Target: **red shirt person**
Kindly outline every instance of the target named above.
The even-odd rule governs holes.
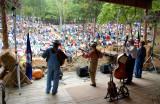
[[[92,43],[91,45],[92,51],[91,51],[88,53],[87,53],[83,51],[82,50],[83,54],[82,57],[87,58],[91,59],[90,60],[89,69],[90,76],[91,78],[91,82],[93,83],[89,84],[94,87],[96,87],[95,76],[96,78],[96,71],[98,63],[98,59],[103,57],[103,54],[97,49],[96,48],[97,44],[96,43]]]

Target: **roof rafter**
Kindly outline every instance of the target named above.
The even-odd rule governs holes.
[[[98,1],[106,2],[110,3],[122,5],[135,7],[140,8],[147,9],[151,9],[152,7],[152,0],[95,0]]]

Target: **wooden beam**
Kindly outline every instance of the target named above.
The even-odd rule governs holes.
[[[98,1],[106,2],[110,3],[122,5],[134,7],[146,9],[151,9],[152,7],[152,0],[95,0]]]

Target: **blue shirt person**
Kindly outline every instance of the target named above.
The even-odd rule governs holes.
[[[145,42],[143,41],[141,41],[139,45],[140,45],[140,48],[138,48],[137,53],[137,57],[135,63],[135,77],[137,78],[141,78],[142,77],[141,73],[142,74],[143,63],[144,63],[146,55],[146,50],[144,46]]]
[[[53,78],[53,82],[52,95],[55,95],[57,93],[60,76],[60,72],[61,74],[60,69],[60,64],[59,62],[60,58],[59,59],[57,52],[62,56],[61,57],[64,59],[68,58],[67,57],[63,52],[63,51],[57,48],[60,46],[60,42],[57,40],[56,39],[53,43],[53,45],[54,43],[53,48],[49,48],[43,52],[42,57],[45,58],[46,58],[47,64],[47,70],[48,68],[47,73],[47,80],[46,93],[50,93],[51,87],[51,82]],[[56,50],[58,51],[56,52],[55,50]]]

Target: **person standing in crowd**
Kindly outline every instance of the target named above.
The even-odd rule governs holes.
[[[142,41],[139,43],[140,48],[138,48],[137,53],[137,57],[135,63],[135,76],[133,77],[137,78],[141,78],[142,77],[141,73],[142,74],[143,63],[144,63],[146,55],[146,48],[144,47],[145,43],[146,42]]]
[[[103,54],[97,49],[96,48],[97,44],[95,42],[91,44],[91,49],[92,49],[89,53],[82,50],[83,53],[82,57],[86,58],[90,58],[89,73],[91,78],[91,82],[93,83],[89,84],[94,87],[96,87],[95,76],[96,78],[96,71],[98,63],[98,59],[103,57]]]
[[[132,81],[133,73],[135,62],[137,55],[137,49],[135,45],[134,47],[134,41],[135,40],[131,39],[127,42],[129,42],[130,48],[129,50],[126,46],[125,49],[125,50],[128,54],[128,56],[130,60],[127,65],[127,71],[126,69],[127,73],[127,79],[126,84],[130,85]]]
[[[57,40],[56,39],[53,43],[53,48],[49,48],[44,51],[42,55],[43,58],[46,58],[47,64],[47,70],[48,68],[47,73],[47,82],[46,93],[50,93],[51,87],[51,82],[53,78],[53,82],[52,95],[55,95],[57,93],[58,87],[60,76],[60,65],[59,60],[62,60],[58,58],[60,57],[56,57],[58,56],[57,52],[61,55],[62,58],[64,59],[68,58],[68,56],[64,54],[65,53],[61,50],[57,48],[59,47],[61,43]],[[57,51],[58,52],[54,51],[57,50]]]

